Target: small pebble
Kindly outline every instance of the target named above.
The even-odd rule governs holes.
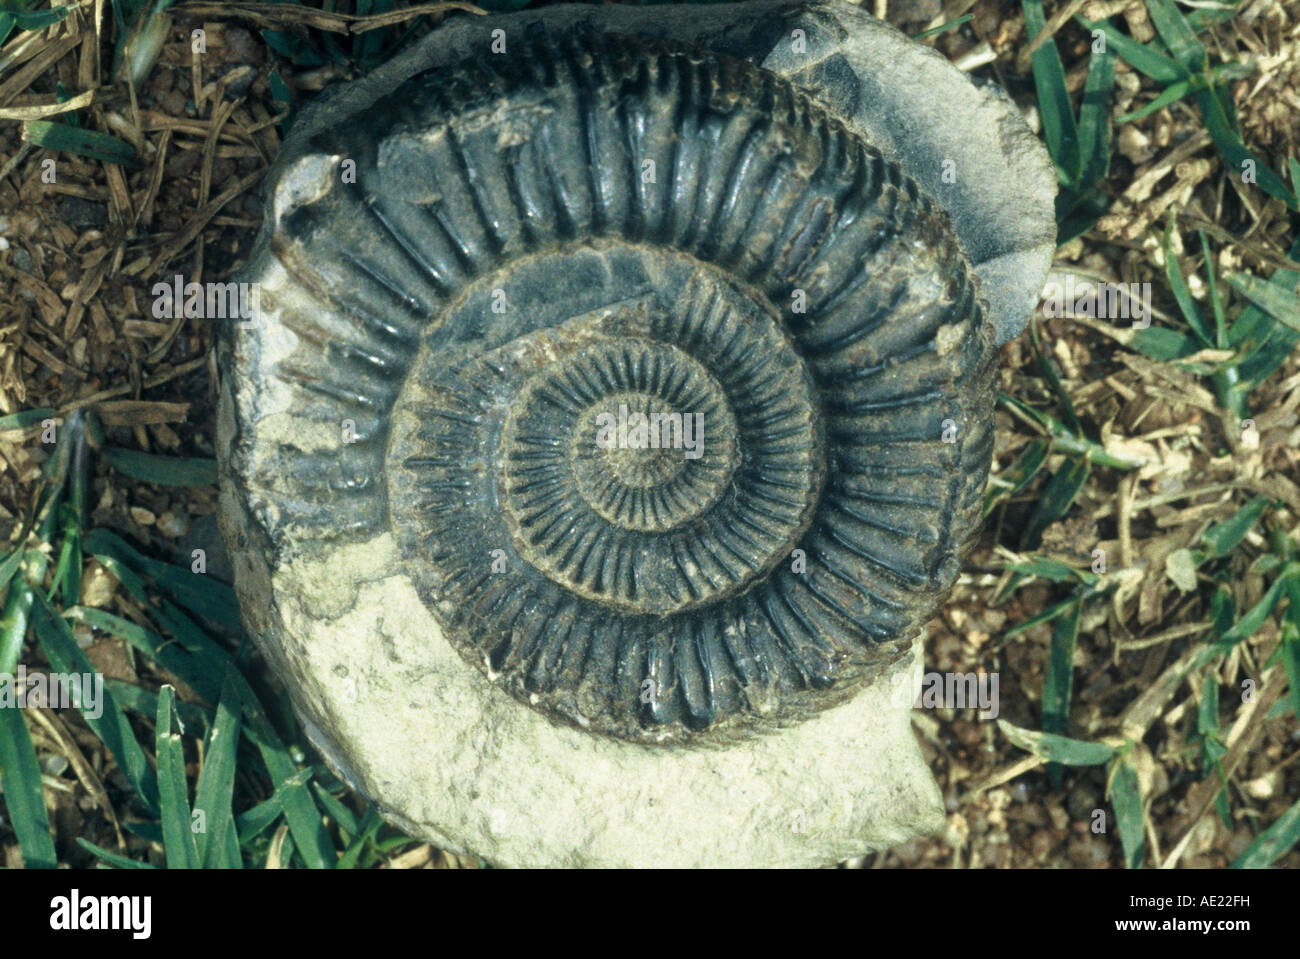
[[[189,524],[186,518],[168,509],[157,519],[157,527],[164,535],[170,538],[178,538],[184,535],[189,529]]]

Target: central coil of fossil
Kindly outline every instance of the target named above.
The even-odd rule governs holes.
[[[621,39],[536,37],[525,50],[415,77],[352,128],[318,135],[321,154],[356,159],[356,180],[292,211],[278,257],[323,310],[285,322],[306,341],[280,375],[310,392],[322,421],[352,416],[361,434],[340,452],[342,476],[329,484],[355,497],[357,518],[341,536],[394,535],[416,588],[454,647],[524,704],[596,732],[642,742],[711,741],[802,719],[853,694],[885,662],[895,661],[956,578],[958,550],[975,522],[991,449],[991,339],[968,264],[944,216],[896,166],[777,76],[737,60]],[[310,480],[289,479],[283,508],[313,500]]]
[[[565,593],[588,602],[593,615],[674,613],[733,596],[791,556],[816,504],[825,470],[814,384],[775,317],[731,286],[724,276],[681,254],[604,243],[587,285],[617,298],[634,275],[642,294],[515,339],[476,356],[438,349],[419,361],[398,410],[410,409],[414,433],[396,435],[390,456],[402,466],[389,475],[411,516],[412,548],[436,560],[416,576],[482,568],[493,547],[507,546],[556,588],[546,603],[562,602]],[[481,284],[508,294],[529,274],[572,268],[577,252],[548,256]],[[464,320],[453,314],[450,326],[468,322],[480,305],[470,296]],[[462,491],[491,488],[496,494],[466,501]],[[530,310],[563,308],[531,299]],[[499,583],[513,591],[519,583],[507,575]],[[498,622],[506,636],[509,617]]]

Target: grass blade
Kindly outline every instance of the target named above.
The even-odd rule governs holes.
[[[1072,402],[1061,380],[1054,363],[1042,348],[1037,317],[1035,315],[1030,325],[1030,332],[1036,361],[1051,392],[1061,409],[1064,423],[1071,433],[1082,436],[1083,431]]]
[[[282,131],[287,131],[292,126],[296,112],[296,106],[293,95],[278,70],[272,70],[269,75],[268,81],[273,103],[284,104],[286,111],[284,119],[278,124]],[[269,31],[263,31],[262,36],[268,40],[268,45],[270,45]]]
[[[309,868],[321,869],[333,867],[337,858],[335,849],[323,822],[321,815],[303,781],[298,778],[300,771],[273,730],[261,706],[252,695],[251,689],[241,689],[247,726],[245,733],[259,749],[264,763],[278,792],[283,792],[282,800],[285,816],[298,849]]]
[[[1061,562],[1044,557],[1034,557],[1027,562],[1010,564],[1006,568],[1022,574],[1041,577],[1057,583],[1066,582],[1093,581],[1096,576],[1085,576],[1080,570]]]
[[[372,839],[382,825],[382,820],[373,806],[368,806],[360,830],[350,843],[336,865],[336,869],[350,869],[355,868],[357,861],[365,847]]]
[[[157,710],[157,694],[143,687],[119,680],[109,678],[105,680],[105,686],[114,697],[122,709],[153,720]],[[186,726],[198,730],[208,730],[215,721],[215,715],[212,710],[199,705],[178,700],[175,705],[175,712]]]
[[[1088,479],[1090,467],[1084,458],[1067,458],[1048,482],[1037,505],[1026,526],[1025,541],[1027,548],[1036,549],[1046,528],[1054,522],[1064,517]]]
[[[21,711],[17,705],[16,681],[9,675],[0,673],[0,779],[3,783],[3,798],[9,821],[19,842],[24,864],[28,868],[56,869],[57,861],[44,802],[40,767]]]
[[[1254,841],[1230,867],[1236,869],[1266,868],[1287,853],[1300,839],[1300,799],[1294,804]]]
[[[157,814],[159,798],[157,781],[125,715],[105,688],[94,710],[84,697],[78,707],[84,719],[113,755],[135,792],[150,811]],[[78,645],[66,621],[55,612],[43,596],[37,593],[34,621],[35,631],[41,646],[53,670],[69,675],[94,676],[95,670]]]
[[[918,40],[922,40],[945,32],[973,19],[973,14],[969,13],[936,27],[921,32],[913,35],[913,39]]]
[[[1285,631],[1281,651],[1281,656],[1288,679],[1288,696],[1292,709],[1296,716],[1300,718],[1300,631],[1293,627]],[[1298,599],[1292,599],[1293,603],[1300,602]]]
[[[1123,850],[1126,868],[1141,868],[1145,838],[1144,829],[1143,803],[1136,770],[1126,757],[1118,757],[1113,767],[1109,791]]]
[[[1081,613],[1082,603],[1077,603],[1053,624],[1049,664],[1043,691],[1043,711],[1042,728],[1045,733],[1064,735],[1067,731],[1073,679],[1073,661]],[[1062,764],[1053,762],[1048,765],[1047,772],[1054,789],[1059,791],[1062,786]]]
[[[1270,507],[1271,501],[1266,497],[1257,497],[1249,502],[1228,519],[1212,525],[1202,536],[1202,541],[1211,549],[1207,558],[1219,558],[1227,555],[1233,551]]]
[[[1300,576],[1300,562],[1289,562],[1282,570],[1261,599],[1232,627],[1220,635],[1217,640],[1203,648],[1193,660],[1191,669],[1205,665],[1218,656],[1229,654],[1233,646],[1252,635],[1260,628],[1276,606],[1291,580]]]
[[[1206,348],[1215,346],[1211,338],[1189,289],[1176,256],[1172,248],[1173,221],[1171,220],[1162,238],[1162,248],[1165,261],[1165,269],[1168,282],[1183,315],[1193,332]]]
[[[1215,321],[1215,345],[1221,349],[1228,348],[1227,326],[1222,299],[1219,293],[1215,264],[1207,236],[1203,230],[1197,230],[1206,266],[1207,284],[1207,290]]]
[[[34,600],[34,592],[24,576],[18,573],[19,566],[27,556],[27,551],[19,547],[5,559],[3,566],[5,575],[0,582],[8,585],[9,591],[5,604],[3,619],[0,623],[0,674],[13,673],[17,666],[26,637],[31,607]],[[38,555],[37,562],[44,564],[46,559]]]
[[[1039,624],[1053,620],[1068,611],[1071,607],[1080,604],[1084,598],[1080,595],[1075,594],[1039,612],[1006,632],[1005,636],[1008,640]]]
[[[1121,124],[1137,121],[1189,95],[1195,88],[1191,80],[1183,80],[1172,84],[1167,87],[1151,101],[1137,110],[1122,115],[1116,118],[1116,122]]]
[[[1059,183],[1073,187],[1080,187],[1081,169],[1078,131],[1066,83],[1065,73],[1054,39],[1048,39],[1032,55],[1032,66],[1045,139],[1057,169]],[[1033,41],[1046,25],[1042,0],[1022,0],[1029,40]]]
[[[204,751],[204,763],[196,789],[194,810],[201,811],[207,828],[197,834],[197,860],[204,868],[242,868],[242,862],[237,856],[233,862],[228,858],[227,835],[233,831],[232,797],[236,766],[236,752],[240,730],[240,699],[232,674],[228,672],[223,682],[215,721],[208,733]]]
[[[156,756],[164,850],[168,868],[196,868],[199,864],[188,799],[187,781],[181,736],[174,729],[175,688],[167,684],[160,689],[156,728]]]
[[[12,20],[18,28],[30,31],[39,30],[59,22],[76,8],[75,5],[55,7],[49,10],[24,10],[8,9],[4,10],[4,16]]]
[[[1197,718],[1197,736],[1201,739],[1202,755],[1202,775],[1207,776],[1213,772],[1218,778],[1222,786],[1215,795],[1214,804],[1224,826],[1230,831],[1234,828],[1229,803],[1226,778],[1222,769],[1221,760],[1229,752],[1222,742],[1218,719],[1219,703],[1219,688],[1217,679],[1208,673],[1204,680]]]
[[[278,795],[276,794],[269,799],[238,816],[235,823],[239,845],[246,845],[283,815],[283,807]]]
[[[234,668],[234,663],[227,653],[195,626],[173,605],[165,601],[160,609],[154,609],[154,614],[169,631],[205,664],[204,668],[216,675],[230,671],[242,701],[246,736],[259,750],[268,773],[277,790],[284,788],[283,804],[286,817],[305,862],[312,868],[331,868],[336,857],[335,849],[305,782],[298,782],[296,778],[300,771],[276,733],[253,689]]]
[[[1091,464],[1125,470],[1137,468],[1144,465],[1144,460],[1132,459],[1109,454],[1100,444],[1084,436],[1077,435],[1056,418],[1027,404],[1010,394],[999,392],[998,403],[1018,413],[1039,427],[1051,437],[1053,451],[1082,456]]]
[[[244,734],[257,748],[274,786],[284,793],[282,801],[286,817],[304,860],[312,868],[331,868],[337,854],[304,779],[298,779],[300,771],[275,732],[254,691],[236,671],[235,682],[241,699],[245,721]],[[140,578],[115,555],[104,551],[111,549],[134,553],[130,547],[101,530],[95,530],[86,537],[88,547],[123,584],[134,598],[150,608],[155,617],[201,665],[200,670],[210,676],[223,675],[235,665],[226,652],[192,623],[173,605],[165,601],[161,608],[149,601]],[[196,691],[203,688],[201,679],[196,678]],[[177,676],[193,675],[195,668],[189,667],[186,673]]]
[[[1300,341],[1300,331],[1284,326],[1253,302],[1237,318],[1229,330],[1228,339],[1230,346],[1238,350],[1243,358],[1237,366],[1239,381],[1243,384],[1259,383],[1277,370]],[[1300,281],[1300,270],[1277,269],[1267,282],[1288,292],[1292,291]],[[1292,261],[1300,260],[1300,238],[1296,238],[1288,252],[1288,256]],[[1293,184],[1297,182],[1295,165],[1293,167]]]
[[[1296,331],[1300,331],[1300,297],[1278,284],[1263,280],[1250,274],[1238,272],[1232,272],[1227,275],[1228,282],[1241,294],[1276,320]]]
[[[1073,766],[1093,766],[1109,762],[1116,754],[1116,748],[1106,744],[1081,741],[1059,735],[1037,732],[1017,727],[1004,720],[998,719],[999,726],[1010,741],[1015,745],[1047,760]]]
[[[1290,210],[1297,210],[1297,199],[1277,174],[1249,149],[1245,145],[1229,118],[1222,100],[1216,90],[1206,89],[1197,93],[1196,98],[1208,130],[1224,162],[1226,170],[1230,176],[1241,178],[1247,168],[1253,171],[1256,185],[1267,194],[1283,201]]]
[[[360,830],[356,817],[340,800],[335,797],[319,782],[313,782],[312,785],[321,804],[327,815],[331,816],[343,831],[353,836],[357,835]]]
[[[93,530],[85,536],[84,548],[103,562],[106,558],[118,560],[148,578],[172,596],[178,603],[212,623],[224,626],[234,631],[240,631],[237,601],[231,588],[207,575],[194,573],[188,568],[148,558],[140,553],[118,536],[102,528]]]
[[[1200,348],[1192,338],[1182,333],[1162,327],[1153,326],[1135,331],[1129,346],[1151,359],[1161,362],[1168,362],[1197,353]]]
[[[1200,32],[1230,20],[1240,12],[1238,7],[1243,0],[1223,0],[1216,6],[1209,6],[1196,9],[1187,14],[1187,18],[1193,29]]]
[[[1272,612],[1290,582],[1300,575],[1300,563],[1290,563],[1283,570],[1259,602],[1247,612],[1237,624],[1220,638],[1219,644],[1228,647],[1254,634]]]
[[[0,417],[0,432],[15,430],[25,430],[46,420],[57,418],[54,410],[46,408],[39,408],[19,412]]]
[[[219,690],[214,677],[181,646],[164,638],[160,634],[103,610],[85,607],[73,607],[66,612],[80,621],[124,640],[130,645],[162,666],[209,702],[216,701]]]
[[[1004,473],[991,477],[984,507],[984,516],[988,514],[999,500],[1014,495],[1026,486],[1038,472],[1046,458],[1049,444],[1038,438],[1029,444],[1014,464]]]
[[[1289,603],[1284,624],[1279,652],[1288,680],[1288,697],[1295,715],[1300,719],[1300,580],[1293,580],[1288,583],[1287,592]]]
[[[137,861],[103,848],[79,836],[76,841],[80,846],[93,854],[103,862],[114,867],[124,869],[156,869],[157,867],[149,863]]]
[[[1171,0],[1145,0],[1151,20],[1164,43],[1176,60],[1191,74],[1204,73],[1208,62],[1205,48],[1197,38],[1194,30]]]
[[[140,166],[135,160],[135,150],[130,144],[109,135],[52,121],[30,120],[23,123],[21,137],[23,141],[46,149],[70,153],[95,160],[133,167]]]
[[[1094,48],[1090,56],[1089,70],[1085,84],[1079,112],[1078,137],[1081,156],[1081,186],[1090,187],[1104,179],[1109,169],[1110,153],[1109,128],[1111,96],[1114,88],[1115,66],[1115,53],[1109,45],[1103,45],[1100,51]]]
[[[1107,21],[1093,22],[1079,16],[1077,20],[1090,31],[1101,31],[1105,36],[1107,45],[1115,50],[1116,54],[1134,68],[1164,87],[1190,77],[1179,62],[1136,41],[1120,31]]]
[[[100,452],[102,459],[118,471],[141,481],[157,485],[183,487],[213,485],[217,483],[216,461],[212,459],[163,456],[114,447],[107,447]]]

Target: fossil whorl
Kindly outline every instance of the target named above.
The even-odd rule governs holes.
[[[415,76],[349,126],[317,134],[302,168],[319,182],[281,201],[270,243],[285,281],[314,303],[278,311],[297,344],[275,373],[303,415],[344,440],[331,444],[286,439],[272,456],[242,467],[252,514],[277,550],[310,551],[312,543],[393,534],[418,593],[460,653],[527,706],[599,733],[642,742],[711,741],[803,718],[854,693],[883,663],[896,661],[957,577],[958,551],[975,524],[991,452],[993,341],[969,265],[942,212],[891,162],[781,78],[742,61],[618,36],[535,37],[521,50]]]

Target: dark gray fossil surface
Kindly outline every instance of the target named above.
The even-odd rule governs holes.
[[[648,41],[535,31],[511,57],[480,57],[413,77],[351,124],[318,132],[311,149],[333,159],[328,190],[282,215],[277,254],[319,306],[282,317],[301,344],[279,370],[323,429],[347,420],[357,425],[352,443],[310,455],[288,443],[251,480],[267,493],[266,532],[365,539],[392,528],[418,590],[464,655],[529,705],[602,734],[659,742],[788,722],[844,698],[883,660],[896,658],[957,576],[957,550],[973,527],[991,453],[993,333],[947,216],[892,162],[784,80],[735,58]],[[629,421],[634,435],[601,447],[598,425]],[[638,435],[638,415],[673,436]]]

